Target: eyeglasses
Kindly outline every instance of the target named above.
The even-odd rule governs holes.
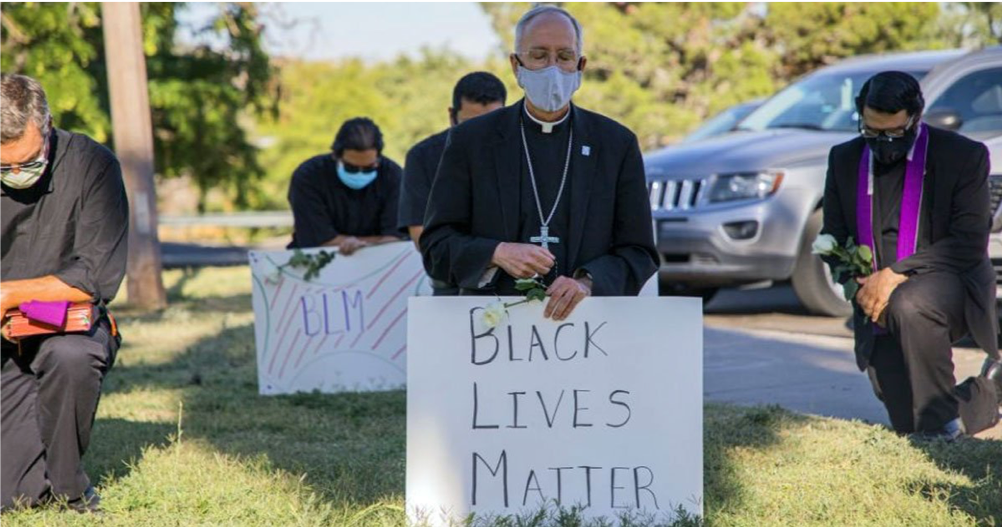
[[[345,172],[349,173],[353,173],[368,172],[376,170],[379,168],[379,163],[378,161],[368,166],[359,166],[348,163],[342,160],[339,161],[344,168]]]
[[[552,54],[546,49],[532,49],[515,53],[516,59],[520,64],[531,69],[540,69],[555,64],[562,69],[571,70],[577,67],[579,57],[576,51],[572,49],[562,49]]]
[[[0,173],[6,174],[12,172],[16,174],[23,170],[36,170],[44,166],[48,161],[49,140],[46,137],[43,141],[43,149],[39,158],[34,161],[18,164],[0,165]]]
[[[896,139],[900,139],[904,137],[912,126],[916,116],[912,116],[903,127],[887,130],[875,130],[868,127],[863,123],[862,119],[860,119],[859,132],[864,138],[872,139],[884,136],[888,141]]]

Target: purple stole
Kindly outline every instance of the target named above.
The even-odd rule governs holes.
[[[923,189],[923,183],[929,135],[926,124],[921,123],[915,144],[907,156],[900,213],[896,262],[909,257],[916,251]],[[856,222],[859,244],[868,246],[874,256],[873,267],[876,272],[878,268],[876,247],[874,241],[872,214],[872,204],[874,184],[870,148],[865,143],[858,169]],[[880,334],[884,332],[874,324],[875,333]]]

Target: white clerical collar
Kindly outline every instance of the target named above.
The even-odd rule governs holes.
[[[568,118],[571,112],[570,108],[561,119],[555,122],[548,122],[539,120],[529,112],[527,105],[522,105],[526,114],[532,121],[541,126],[543,133],[547,134],[552,133],[554,127],[564,122]]]
[[[910,149],[907,155],[907,161],[912,161],[915,151],[917,145],[919,141],[918,140],[922,133],[926,133],[926,127],[924,123],[919,125],[919,130],[916,136],[916,139]]]

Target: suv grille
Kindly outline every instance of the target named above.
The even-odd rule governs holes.
[[[705,187],[705,181],[700,179],[692,180],[675,180],[655,181],[648,183],[649,195],[652,211],[659,211],[688,210],[697,206],[701,192]]]
[[[991,205],[993,216],[997,215],[1002,216],[1002,188],[1002,175],[994,175],[989,177],[989,190]],[[995,222],[993,231],[1002,231],[1002,220]]]

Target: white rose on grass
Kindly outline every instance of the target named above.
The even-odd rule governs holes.
[[[833,236],[828,234],[819,234],[812,245],[812,254],[825,255],[831,254],[837,246],[837,242]]]
[[[501,301],[492,303],[485,307],[481,319],[484,325],[489,328],[496,328],[506,313],[505,305]]]

